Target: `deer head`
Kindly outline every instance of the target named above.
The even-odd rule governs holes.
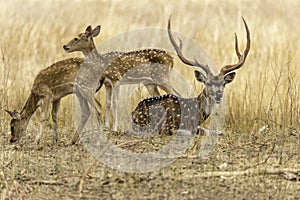
[[[15,110],[13,111],[5,110],[12,118],[10,124],[11,133],[11,137],[10,142],[12,143],[18,141],[22,135],[24,135],[26,126],[24,126],[25,120],[22,120],[21,115],[20,113]]]
[[[199,71],[195,70],[195,76],[198,81],[204,83],[205,87],[204,94],[212,100],[212,102],[219,104],[223,95],[225,85],[233,81],[235,77],[236,73],[231,71],[233,71],[243,66],[247,56],[250,49],[250,32],[247,25],[246,21],[242,17],[246,31],[247,42],[246,47],[242,55],[238,48],[238,41],[236,33],[235,36],[235,49],[238,59],[238,63],[231,65],[227,65],[221,68],[218,75],[214,75],[210,70],[208,66],[200,63],[196,59],[195,61],[189,60],[184,57],[182,53],[182,41],[179,37],[179,46],[175,41],[171,31],[171,15],[168,22],[168,32],[169,38],[173,46],[174,47],[179,58],[182,62],[188,65],[198,67],[202,69],[207,75],[205,75]]]
[[[69,42],[69,43],[63,46],[64,50],[68,53],[77,51],[81,51],[85,56],[88,56],[91,51],[95,49],[95,45],[93,39],[93,37],[97,37],[100,32],[101,27],[102,26],[98,25],[93,30],[91,26],[88,26],[85,31],[85,33],[82,33],[80,34]]]

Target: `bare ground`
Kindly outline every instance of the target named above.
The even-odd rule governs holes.
[[[145,173],[126,173],[111,168],[94,159],[88,151],[80,145],[71,146],[66,144],[70,134],[63,135],[59,142],[53,145],[49,137],[42,149],[37,149],[30,136],[23,138],[20,145],[9,145],[6,139],[2,141],[1,161],[2,165],[0,179],[1,197],[5,199],[126,199],[252,199],[295,199],[300,198],[300,165],[299,160],[300,135],[294,132],[286,133],[269,131],[264,133],[245,133],[236,131],[226,133],[220,137],[217,144],[206,160],[198,157],[199,145],[205,136],[201,135],[197,136],[194,143],[185,154],[181,156],[172,164],[156,171]],[[125,134],[111,134],[112,143],[125,144],[121,147],[134,152],[152,151],[159,144],[164,145],[167,136],[160,136],[133,143],[134,139],[129,137]]]

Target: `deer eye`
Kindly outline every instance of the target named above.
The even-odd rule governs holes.
[[[77,40],[78,42],[78,38],[74,38],[75,43]]]

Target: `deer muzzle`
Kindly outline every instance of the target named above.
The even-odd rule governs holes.
[[[66,45],[64,45],[63,48],[67,53],[71,52],[69,47]]]

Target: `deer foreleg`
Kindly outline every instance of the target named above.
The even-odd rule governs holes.
[[[199,134],[205,134],[206,135],[210,134],[219,136],[223,135],[223,132],[222,132],[218,130],[213,130],[204,128],[200,126],[197,127],[198,132],[202,132]]]
[[[47,121],[49,113],[49,107],[50,101],[50,97],[45,97],[38,102],[38,103],[41,107],[40,124],[39,132],[35,139],[35,143],[38,144],[40,143],[40,141],[43,137],[43,133],[44,129],[46,126]]]
[[[84,99],[82,95],[80,93],[76,93],[77,98],[78,98],[81,110],[81,118],[80,123],[77,129],[77,134],[76,132],[72,139],[72,144],[74,144],[78,142],[79,138],[79,133],[80,135],[90,115],[90,110],[86,99]]]

